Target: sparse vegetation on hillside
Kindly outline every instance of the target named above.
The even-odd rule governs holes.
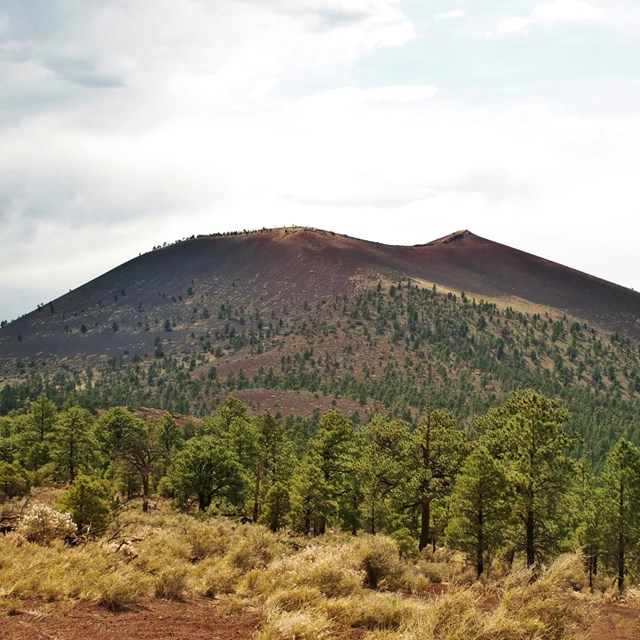
[[[562,399],[572,413],[570,429],[582,436],[576,447],[600,464],[613,441],[621,435],[640,445],[640,432],[631,426],[640,420],[640,348],[636,341],[616,334],[608,335],[567,317],[525,312],[401,282],[307,305],[306,312],[288,309],[286,303],[277,308],[249,307],[232,297],[218,303],[214,319],[200,318],[197,290],[174,304],[181,308],[174,333],[191,332],[182,348],[165,340],[161,319],[157,319],[155,346],[145,353],[113,359],[106,365],[67,365],[54,374],[35,363],[16,362],[14,372],[24,380],[6,383],[0,391],[0,409],[5,413],[44,392],[59,402],[75,394],[86,407],[98,407],[118,404],[164,408],[179,413],[205,416],[230,393],[249,399],[264,389],[263,402],[277,393],[308,393],[310,398],[327,398],[338,406],[352,406],[364,422],[380,411],[414,422],[428,403],[450,410],[458,419],[467,419],[494,406],[512,390],[525,386]]]

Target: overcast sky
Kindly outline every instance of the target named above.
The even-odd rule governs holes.
[[[640,3],[636,0],[91,0],[0,0],[0,319],[12,319],[157,245],[194,234],[289,225],[308,225],[393,244],[422,244],[460,228],[640,290],[640,71]]]

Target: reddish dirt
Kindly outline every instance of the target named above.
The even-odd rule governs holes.
[[[181,603],[152,599],[126,611],[111,612],[101,606],[88,602],[77,603],[69,612],[63,605],[56,605],[49,611],[44,607],[24,611],[15,615],[3,617],[0,623],[0,636],[5,640],[79,640],[120,640],[127,638],[138,640],[247,640],[254,637],[263,620],[262,614],[254,610],[248,610],[237,615],[223,615],[218,611],[219,603],[214,600],[196,599]]]
[[[71,606],[64,603],[50,604],[35,602],[24,605],[16,615],[6,615],[0,618],[1,637],[5,640],[79,640],[120,640],[124,638],[135,640],[246,640],[254,638],[264,619],[262,613],[252,608],[232,615],[225,613],[219,601],[204,599],[194,599],[184,602],[171,602],[155,599],[151,599],[125,611],[111,612],[103,607],[90,602],[79,602]],[[596,617],[588,631],[587,640],[638,640],[640,636],[640,610],[633,607],[616,604],[597,605]],[[334,633],[337,640],[362,640],[366,630],[345,628]]]
[[[627,606],[612,604],[607,604],[598,606],[596,618],[589,631],[588,640],[638,640],[640,637],[640,610]]]
[[[322,413],[337,408],[347,416],[356,411],[362,416],[371,410],[372,402],[363,406],[354,400],[342,397],[333,402],[333,397],[321,395],[317,397],[309,391],[294,391],[262,389],[244,389],[242,390],[234,390],[231,395],[244,402],[257,412],[270,411],[273,415],[279,412],[286,416],[290,414],[307,417],[311,415],[316,407]]]

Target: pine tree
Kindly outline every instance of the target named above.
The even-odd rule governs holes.
[[[336,410],[331,410],[321,417],[320,426],[316,434],[309,440],[309,448],[323,476],[323,484],[327,493],[326,502],[340,504],[348,495],[348,476],[354,472],[354,447],[355,443],[353,425],[350,420]],[[324,534],[327,522],[326,518],[328,513],[321,516],[319,527],[319,533]],[[341,512],[338,508],[338,518]]]
[[[457,428],[453,417],[450,413],[442,410],[428,411],[412,435],[411,449],[408,461],[413,473],[409,491],[418,500],[409,506],[417,507],[419,511],[419,550],[424,549],[428,544],[436,545],[434,510],[438,506],[443,506],[450,494],[455,477],[465,457],[467,448],[464,433]]]
[[[625,578],[630,566],[638,562],[637,548],[640,541],[640,513],[637,508],[640,501],[640,450],[625,439],[620,439],[609,453],[601,474],[602,489],[603,529],[604,547],[609,557],[613,559],[617,574],[617,585],[620,592],[624,590]]]
[[[383,529],[396,528],[391,525],[394,508],[394,504],[401,501],[408,475],[407,464],[410,449],[411,437],[408,423],[401,420],[393,420],[378,414],[358,432],[358,454],[355,477],[361,493],[361,505],[360,509],[366,530],[373,534]]]
[[[95,459],[95,452],[96,444],[92,436],[91,429],[90,413],[76,404],[67,403],[64,410],[57,416],[55,433],[52,448],[52,457],[61,476],[65,480],[72,483],[80,472],[89,472],[92,463]]]
[[[211,506],[214,499],[218,500],[217,508],[222,511],[227,507],[236,509],[243,505],[245,486],[242,468],[234,452],[211,435],[190,439],[176,456],[170,474],[170,480],[178,496],[178,501],[181,507],[188,508],[193,500],[197,502],[199,511],[204,511]]]
[[[500,466],[483,444],[478,444],[465,461],[455,481],[450,504],[450,518],[445,533],[447,544],[465,552],[475,561],[477,576],[481,576],[485,569],[485,560],[496,552],[503,544],[510,522],[510,494],[507,479]]]
[[[513,393],[500,408],[491,410],[477,422],[478,427],[486,433],[485,441],[493,456],[499,459],[510,484],[514,488],[513,514],[522,525],[514,543],[515,547],[525,550],[527,564],[531,565],[557,550],[559,542],[563,535],[562,524],[563,516],[562,509],[565,490],[570,484],[574,471],[573,464],[568,455],[568,448],[577,440],[574,436],[566,432],[564,426],[570,415],[558,402],[531,390],[521,390]]]
[[[56,419],[56,406],[45,394],[41,394],[37,399],[31,403],[26,425],[27,429],[25,436],[28,448],[27,455],[28,467],[36,471],[50,462],[50,449],[54,434]]]
[[[338,514],[338,504],[335,498],[335,493],[325,478],[325,474],[322,467],[322,460],[315,452],[310,452],[302,458],[297,466],[292,477],[291,484],[292,489],[291,500],[295,527],[306,535],[312,533],[316,535],[324,533],[323,529],[328,519]]]

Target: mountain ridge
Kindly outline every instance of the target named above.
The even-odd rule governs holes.
[[[245,297],[311,301],[346,293],[356,279],[375,280],[414,279],[481,299],[508,300],[520,299],[545,308],[552,308],[611,332],[640,337],[640,293],[560,264],[478,236],[467,230],[458,231],[425,244],[401,246],[362,240],[334,232],[304,227],[285,227],[245,233],[194,237],[138,256],[6,325],[0,332],[0,357],[23,357],[42,352],[46,357],[71,355],[71,351],[55,339],[51,316],[57,316],[57,329],[73,326],[110,331],[105,319],[109,312],[118,317],[118,305],[159,308],[168,307],[156,296],[185,297],[205,281],[208,295],[225,295],[232,289],[242,290]],[[87,344],[77,344],[77,353],[88,353],[84,348]],[[76,322],[77,317],[84,317],[94,325]],[[120,341],[111,336],[115,348]],[[96,307],[104,307],[102,314],[96,312]],[[25,348],[30,340],[33,348]]]

